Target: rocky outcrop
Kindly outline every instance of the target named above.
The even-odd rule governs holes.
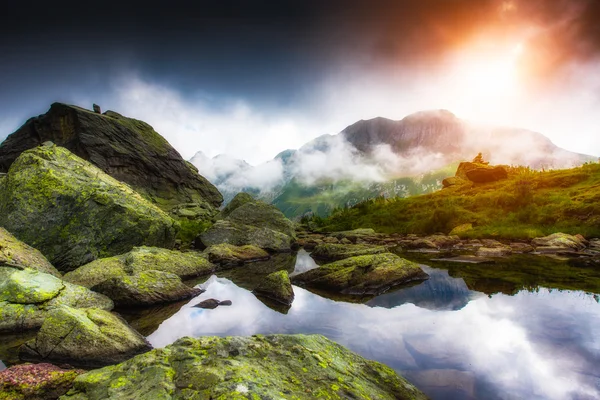
[[[229,216],[234,210],[247,203],[250,203],[255,201],[253,197],[249,194],[244,192],[240,192],[234,196],[232,200],[224,207],[220,214],[220,218],[225,218]]]
[[[227,243],[223,243],[211,246],[203,252],[208,255],[208,260],[213,263],[224,265],[237,265],[249,262],[267,260],[270,256],[266,251],[256,246],[250,245],[240,246],[236,246]]]
[[[0,372],[0,399],[7,400],[54,400],[66,393],[71,387],[74,379],[86,371],[73,369],[63,369],[51,364],[45,363],[39,364],[27,364],[17,365]]]
[[[204,255],[196,252],[182,252],[159,248],[147,247],[138,247],[127,253],[117,256],[96,260],[64,275],[66,281],[84,286],[105,294],[112,299],[119,305],[148,305],[179,300],[195,296],[199,293],[197,289],[193,289],[182,283],[181,279],[185,279],[209,274],[215,271],[215,266],[206,259]]]
[[[542,250],[545,248],[552,247],[567,250],[580,250],[586,247],[583,239],[577,235],[571,235],[563,233],[555,233],[550,235],[543,237],[536,238],[532,240],[532,244],[536,249],[538,251]]]
[[[322,290],[339,292],[352,295],[377,294],[382,293],[394,286],[412,281],[427,279],[428,275],[417,264],[390,253],[367,255],[348,258],[316,268],[292,277],[292,282],[300,285]]]
[[[129,275],[108,279],[92,287],[93,291],[101,293],[107,296],[113,300],[117,306],[146,306],[177,301],[194,297],[203,292],[201,289],[189,287],[182,282],[178,275],[162,271],[151,270],[139,272]]]
[[[39,251],[20,241],[2,227],[0,227],[0,266],[6,266],[19,269],[23,269],[30,268],[59,277],[62,275],[48,261]]]
[[[141,197],[138,193],[62,147],[50,144],[26,151],[13,163],[7,176],[0,184],[0,224],[21,240],[41,251],[58,270],[64,272],[72,270],[95,259],[124,253],[139,245],[153,245],[163,247],[172,247],[175,240],[175,223],[167,214]]]
[[[138,333],[133,330],[119,317],[107,311],[92,308],[86,309],[76,309],[68,307],[61,307],[54,310],[48,315],[35,339],[28,342],[20,348],[20,359],[27,361],[47,361],[55,363],[67,363],[74,366],[91,368],[114,364],[124,361],[135,355],[151,350],[150,344]]]
[[[367,360],[320,335],[259,335],[250,337],[215,337],[183,338],[163,349],[156,349],[120,364],[88,372],[75,380],[73,389],[61,399],[98,400],[108,398],[146,398],[150,399],[175,398],[220,398],[224,399],[243,398],[346,398],[385,399],[427,399],[422,393],[388,367],[376,362]]]
[[[335,261],[351,257],[366,255],[379,254],[387,252],[386,246],[376,246],[360,244],[331,244],[325,243],[316,246],[311,254],[314,259],[329,261]]]
[[[94,307],[109,310],[113,308],[113,302],[107,297],[101,294],[93,292],[86,288],[63,281],[52,275],[29,269],[22,270],[6,267],[0,267],[0,332],[19,332],[40,327],[50,311],[57,307],[63,306],[80,307]]]
[[[492,166],[485,164],[470,162],[461,162],[458,167],[455,177],[467,180],[476,183],[486,183],[493,182],[508,178],[508,169],[504,166]]]
[[[285,305],[291,305],[294,299],[294,294],[291,282],[287,271],[281,270],[270,274],[266,276],[259,286],[252,292],[257,295],[266,297],[276,301]]]
[[[109,111],[99,114],[78,107],[54,102],[46,114],[30,119],[0,145],[0,172],[6,172],[20,154],[47,141],[51,141],[68,149],[78,156],[90,162],[115,179],[128,183],[136,190],[165,210],[181,203],[207,203],[216,208],[222,203],[222,196],[214,186],[199,174],[193,165],[185,161],[173,147],[147,123],[123,116],[115,112]]]

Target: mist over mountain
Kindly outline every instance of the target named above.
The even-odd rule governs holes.
[[[336,135],[324,135],[316,138],[296,150],[284,150],[272,160],[254,167],[244,161],[221,155],[210,159],[200,152],[190,160],[200,172],[218,187],[227,201],[240,191],[246,191],[287,209],[281,202],[282,197],[286,199],[284,203],[301,201],[306,204],[318,194],[321,199],[327,196],[331,206],[349,205],[373,196],[401,196],[423,193],[438,189],[443,178],[451,174],[449,166],[471,159],[480,151],[491,164],[523,165],[538,169],[570,168],[595,159],[591,156],[570,152],[555,145],[542,134],[518,128],[482,126],[473,124],[458,118],[446,109],[414,113],[400,120],[392,120],[380,117],[356,122]],[[310,207],[303,206],[288,212],[288,216],[297,216],[299,211],[315,211]]]

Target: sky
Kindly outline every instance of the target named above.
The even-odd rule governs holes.
[[[397,119],[424,109],[448,109],[461,118],[481,123],[526,128],[543,133],[561,148],[600,156],[600,0],[389,0],[271,1],[232,0],[216,2],[199,0],[192,2],[172,1],[158,8],[103,2],[28,3],[12,1],[3,4],[0,20],[0,141],[31,117],[45,112],[52,102],[59,101],[91,108],[92,103],[150,123],[188,160],[199,150],[211,157],[222,153],[256,164],[267,161],[286,148],[297,148],[317,136],[336,133],[358,120],[380,116]]]

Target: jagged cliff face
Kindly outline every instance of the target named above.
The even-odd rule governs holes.
[[[206,202],[215,207],[221,206],[223,199],[217,188],[199,174],[194,166],[181,158],[179,153],[147,123],[120,115],[110,110],[101,115],[72,105],[54,103],[47,113],[30,119],[0,145],[0,172],[6,172],[17,157],[26,150],[37,146],[46,141],[51,141],[60,146],[65,147],[78,156],[93,163],[109,175],[129,185],[162,208],[167,209],[181,203]]]

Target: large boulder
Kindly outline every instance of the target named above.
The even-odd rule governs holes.
[[[59,277],[61,276],[60,272],[37,250],[20,241],[2,227],[0,227],[0,266],[7,266],[20,269],[30,268]]]
[[[66,282],[54,276],[31,269],[22,270],[6,267],[0,267],[0,332],[19,332],[40,327],[50,311],[60,306],[83,307],[93,307],[111,310],[114,306],[112,301],[107,297],[83,287]]]
[[[320,335],[258,335],[250,337],[216,337],[182,338],[163,349],[156,349],[133,358],[121,364],[91,371],[78,377],[74,382],[73,389],[61,400],[97,400],[110,398],[131,399],[226,399],[335,398],[392,399],[427,399],[420,391],[385,365],[365,359]]]
[[[217,222],[209,229],[200,235],[196,247],[204,248],[222,243],[226,243],[236,246],[253,245],[272,252],[284,252],[289,251],[295,246],[296,241],[294,224],[288,219],[274,206],[254,199],[246,193],[239,193],[225,208],[221,213]]]
[[[107,311],[93,308],[83,309],[76,309],[69,307],[61,307],[52,311],[45,320],[36,338],[21,346],[19,353],[21,359],[25,361],[43,361],[57,363],[67,363],[74,366],[90,368],[114,364],[127,360],[133,356],[150,350],[151,346],[140,334],[131,329],[123,319]]]
[[[376,246],[360,244],[331,244],[325,243],[316,246],[311,254],[314,259],[330,261],[335,261],[356,256],[377,254],[386,253],[387,251],[386,246]]]
[[[281,270],[267,275],[258,287],[252,292],[257,295],[266,297],[286,305],[291,305],[294,299],[294,294],[291,282],[287,271]]]
[[[150,203],[129,187],[106,174],[96,167],[59,146],[48,144],[24,152],[12,164],[7,176],[0,184],[0,224],[21,240],[41,251],[58,270],[66,272],[99,258],[125,253],[134,246],[143,245],[173,247],[175,239],[175,222],[164,212]]]
[[[427,279],[428,275],[415,263],[404,259],[392,253],[382,253],[384,254],[366,255],[353,257],[334,262],[305,272],[292,277],[293,283],[322,290],[339,292],[352,295],[379,294],[394,286],[412,281]]]
[[[290,252],[296,240],[293,237],[266,227],[259,227],[235,223],[226,219],[217,221],[210,229],[200,235],[200,239],[201,247],[207,247],[223,243],[227,243],[236,246],[253,245],[266,250],[274,252]]]
[[[174,274],[162,271],[149,270],[140,272],[130,275],[108,279],[92,287],[92,290],[104,294],[113,300],[117,306],[146,306],[177,301],[190,298],[196,296],[202,292],[201,289],[189,287],[182,282],[179,276]]]
[[[459,165],[455,176],[459,178],[465,179],[475,183],[484,183],[493,182],[508,178],[508,169],[504,166],[492,166],[485,164],[469,162],[461,162]]]
[[[64,280],[90,288],[110,279],[123,277],[151,270],[172,273],[183,279],[186,279],[209,274],[215,271],[215,267],[203,254],[195,252],[183,252],[153,247],[142,246],[134,248],[125,254],[96,260],[64,275]]]
[[[63,369],[51,364],[45,363],[39,364],[28,364],[16,365],[0,372],[0,399],[5,400],[54,400],[66,393],[71,387],[74,379],[86,371],[73,369]]]
[[[212,245],[203,252],[207,255],[210,262],[224,265],[239,264],[250,262],[267,260],[269,257],[269,253],[259,247],[251,245],[240,246],[236,246],[226,243],[222,243],[220,244]]]
[[[54,103],[46,114],[30,119],[0,145],[0,172],[6,172],[20,154],[47,141],[51,141],[70,150],[78,156],[89,161],[111,176],[130,185],[137,191],[166,210],[180,203],[208,203],[214,207],[219,207],[223,200],[221,195],[215,187],[203,177],[198,174],[198,170],[190,163],[182,159],[179,153],[159,134],[145,122],[125,117],[115,112],[108,111],[103,114],[95,113],[76,106]]]

